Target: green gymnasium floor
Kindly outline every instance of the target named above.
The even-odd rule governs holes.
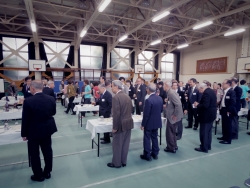
[[[165,138],[162,139],[163,143],[160,147],[161,149],[158,160],[154,160],[150,162],[144,161],[139,157],[143,149],[142,141],[143,133],[139,130],[132,131],[132,135],[128,157],[127,167],[118,169],[107,168],[106,163],[111,162],[112,154],[111,144],[101,146],[100,155],[98,159],[96,149],[91,150],[91,135],[85,128],[85,124],[82,129],[78,124],[76,116],[66,115],[63,111],[65,110],[58,102],[56,120],[58,132],[53,135],[54,165],[51,179],[45,181],[40,183],[31,181],[32,170],[28,167],[27,158],[27,146],[25,142],[0,146],[0,188],[26,188],[33,187],[38,188],[42,187],[51,188],[63,188],[88,187],[99,188],[103,187],[108,188],[151,188],[222,188],[227,188],[235,186],[244,187],[244,181],[249,178],[250,172],[250,162],[249,158],[250,144],[250,136],[247,135],[246,124],[240,124],[239,140],[233,141],[231,145],[220,145],[215,137],[221,136],[221,126],[218,127],[218,132],[217,136],[213,135],[212,150],[207,154],[194,151],[194,148],[199,146],[199,136],[198,132],[191,129],[184,129],[184,134],[182,139],[178,143],[179,149],[176,154],[166,153],[163,150],[166,145]],[[92,113],[88,113],[84,123],[87,119],[94,118]],[[185,127],[187,122],[184,118],[183,122]],[[163,129],[165,133],[165,125]],[[23,163],[17,163],[24,161]]]

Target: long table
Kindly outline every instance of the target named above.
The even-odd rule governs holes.
[[[88,104],[85,104],[81,105],[75,105],[74,109],[72,110],[75,111],[78,116],[78,119],[80,119],[81,126],[82,128],[82,121],[81,114],[80,112],[95,111],[99,111],[99,105],[96,106]]]
[[[6,120],[17,119],[21,119],[22,117],[22,109],[10,109],[10,111],[6,112],[0,110],[0,120]]]
[[[242,109],[238,112],[238,116],[241,116],[248,115],[248,108],[240,108]],[[215,136],[217,133],[217,127],[219,123],[219,118],[220,120],[219,116],[220,118],[220,113],[218,109],[217,111],[217,115],[215,123]],[[249,123],[249,122],[247,118],[246,117],[247,121],[246,124],[247,122],[247,129],[248,131]],[[244,121],[243,123],[245,123]]]
[[[92,146],[92,150],[94,147],[94,143],[97,147],[97,155],[99,158],[100,144],[100,133],[112,132],[112,121],[110,118],[104,119],[98,119],[100,118],[96,119],[88,120],[86,125],[86,129],[91,132]],[[132,116],[134,123],[134,129],[132,130],[139,129],[140,129],[142,120],[142,117],[138,115],[133,115],[135,116]],[[166,119],[164,118],[162,118],[162,125],[166,125]],[[161,144],[162,128],[161,130],[160,128],[160,135],[158,135],[160,139],[160,146]],[[94,140],[96,133],[98,137],[97,144]]]

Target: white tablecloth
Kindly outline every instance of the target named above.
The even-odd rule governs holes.
[[[240,108],[242,109],[238,112],[238,116],[248,115],[248,108]],[[220,118],[221,117],[220,114],[219,110],[217,110],[217,115],[216,120],[217,122]]]
[[[99,118],[97,119],[88,120],[86,125],[86,129],[91,132],[92,136],[91,135],[91,139],[94,139],[95,135],[98,133],[112,132],[112,121],[106,122],[106,120],[100,120]],[[134,129],[140,129],[142,120],[142,117],[138,116],[139,115],[135,115],[133,116],[134,124]],[[162,118],[162,125],[166,125],[166,119],[164,118]]]
[[[15,97],[13,96],[8,96],[8,99],[11,100],[15,100]],[[20,99],[24,99],[24,96],[17,96],[18,101]],[[2,100],[4,100],[5,102],[6,98],[7,97],[2,97],[1,101]]]
[[[86,111],[84,112],[89,111],[99,111],[99,107],[97,104],[97,106],[85,104],[83,106],[79,105],[75,105],[74,109],[73,110],[77,113],[75,114],[79,114],[79,112],[83,112]]]
[[[11,128],[8,130],[7,130],[4,132],[3,126],[1,126],[0,133],[0,145],[2,145],[14,143],[22,142],[21,133],[21,127],[20,125],[14,126],[16,125],[11,125]]]
[[[22,117],[22,109],[19,110],[15,109],[10,109],[10,111],[8,112],[2,112],[4,111],[0,110],[0,120],[4,120],[17,119],[21,119]]]
[[[75,96],[73,103],[81,103],[82,99],[81,97],[76,98]]]
[[[12,100],[8,101],[9,106],[10,105],[15,105],[13,104],[18,103],[21,101],[17,100],[13,99],[15,100],[10,99]],[[6,101],[4,100],[0,100],[0,106],[4,106],[6,103]]]

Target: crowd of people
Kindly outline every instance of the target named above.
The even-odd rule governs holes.
[[[106,165],[114,169],[127,166],[127,158],[131,134],[131,130],[134,126],[132,115],[136,114],[142,116],[141,130],[144,132],[143,137],[143,153],[139,156],[143,160],[150,161],[153,159],[157,160],[159,152],[158,135],[158,129],[162,127],[162,122],[166,122],[166,145],[165,152],[176,153],[178,149],[177,140],[182,139],[183,127],[183,118],[187,114],[188,125],[184,128],[196,130],[199,128],[200,142],[200,146],[193,149],[196,151],[207,153],[211,150],[212,136],[212,128],[215,120],[222,121],[222,137],[217,138],[221,144],[231,144],[233,139],[238,139],[239,121],[238,113],[241,109],[246,107],[247,94],[250,90],[246,84],[246,80],[241,80],[239,85],[238,80],[234,78],[224,80],[222,84],[214,82],[213,84],[206,80],[200,83],[193,77],[185,85],[183,81],[172,80],[162,81],[158,78],[156,83],[152,83],[146,84],[142,78],[137,78],[134,85],[130,80],[126,80],[122,77],[115,81],[108,80],[103,76],[101,76],[99,82],[90,83],[89,80],[84,80],[84,86],[79,88],[78,82],[67,80],[67,85],[62,81],[60,85],[60,91],[66,96],[62,98],[61,104],[65,106],[65,98],[68,98],[66,114],[68,114],[71,109],[72,115],[76,115],[73,110],[75,97],[82,97],[82,101],[86,104],[94,104],[99,105],[99,116],[106,118],[112,117],[113,127],[111,132],[106,132],[101,139],[103,144],[110,144],[112,135],[112,141],[113,157],[111,162]],[[50,178],[52,159],[51,136],[56,130],[53,115],[55,115],[55,102],[43,109],[38,108],[47,97],[49,101],[55,100],[55,96],[53,90],[54,85],[53,81],[33,81],[26,77],[22,92],[23,91],[25,99],[23,109],[22,136],[24,140],[29,140],[29,151],[31,158],[32,167],[34,174],[31,179],[35,181],[42,181],[46,178]],[[27,115],[31,112],[34,113],[42,114],[44,119],[38,118],[42,122],[36,122]],[[45,157],[45,168],[42,172],[39,155],[39,145]],[[80,118],[84,118],[86,114],[83,111]],[[38,105],[31,105],[37,103],[34,101],[39,101]],[[98,112],[91,112],[95,116]],[[29,97],[34,95],[37,97]]]

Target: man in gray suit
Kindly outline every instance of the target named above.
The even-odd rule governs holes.
[[[13,96],[17,95],[18,91],[18,89],[15,83],[16,82],[11,82],[11,84],[7,87],[6,91],[7,89],[7,96]]]
[[[179,96],[175,91],[171,89],[172,84],[171,81],[166,81],[164,84],[164,89],[167,93],[166,112],[167,122],[166,133],[166,137],[167,147],[163,150],[166,152],[176,153],[176,150],[178,150],[176,138],[176,130],[178,125],[183,117],[183,115],[182,104]]]
[[[131,135],[131,129],[133,129],[134,125],[132,117],[132,105],[130,97],[122,91],[122,82],[118,80],[116,80],[112,82],[112,91],[115,95],[112,99],[112,103],[113,125],[113,131],[112,129],[113,136],[113,140],[112,144],[113,150],[113,156],[112,163],[108,163],[107,166],[113,168],[120,168],[121,166],[125,167],[127,162],[127,158],[130,141]]]

